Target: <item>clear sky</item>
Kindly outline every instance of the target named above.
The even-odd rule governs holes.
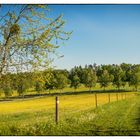
[[[59,53],[64,55],[64,57],[54,61],[53,65],[57,66],[57,68],[65,68],[69,69],[77,65],[93,64],[95,62],[98,64],[119,64],[123,62],[128,63],[140,63],[140,5],[49,5],[51,10],[50,15],[55,17],[61,14],[64,14],[64,19],[66,20],[65,31],[74,31],[69,41],[65,42],[65,46],[61,45],[63,46],[57,50]]]
[[[70,39],[63,44],[61,46],[57,51],[60,55],[64,55],[64,58],[56,59],[53,64],[57,68],[65,69],[63,68],[69,69],[77,65],[93,64],[94,62],[98,64],[119,64],[124,62],[129,63],[135,64],[140,63],[140,5],[49,5],[50,12],[46,14],[50,17],[56,18],[61,14],[65,15],[63,18],[66,22],[65,27],[65,31],[73,31]],[[6,6],[4,10],[7,10],[8,6]]]

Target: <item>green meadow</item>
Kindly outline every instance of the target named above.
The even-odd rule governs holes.
[[[138,93],[134,92],[111,92],[110,95],[110,102],[109,104],[108,93],[98,93],[97,95],[98,107],[95,106],[95,93],[80,93],[69,95],[64,94],[60,94],[59,99],[59,121],[57,125],[55,122],[55,96],[51,96],[20,99],[15,99],[10,101],[0,102],[0,135],[52,135],[56,136],[61,135],[76,135],[80,136],[89,135],[89,136],[94,135],[140,135],[139,130],[139,109],[140,105],[139,101],[140,97]],[[118,101],[117,98],[117,93],[118,95]]]
[[[4,4],[0,3],[0,136],[133,136],[140,136],[140,130],[140,56],[138,52],[140,52],[140,16],[140,5],[133,5],[123,4],[125,5],[88,4],[82,5],[78,4],[74,5],[58,4]]]

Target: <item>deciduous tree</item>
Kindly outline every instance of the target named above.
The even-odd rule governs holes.
[[[57,48],[59,48],[60,44],[63,40],[67,40],[69,37],[70,33],[64,31],[63,29],[65,22],[62,18],[62,15],[58,16],[55,20],[49,17],[48,16],[49,9],[47,5],[29,5],[25,4],[25,5],[21,4],[23,5],[2,5],[0,10],[0,76],[5,73],[13,71],[17,71],[17,72],[42,69],[45,67],[49,65],[52,60],[52,59],[49,54],[54,53]]]
[[[97,77],[95,71],[91,68],[90,67],[87,69],[85,69],[83,75],[84,73],[84,85],[89,88],[90,92],[92,90],[90,89],[96,85]]]
[[[103,86],[105,91],[105,88],[110,84],[108,83],[112,82],[113,78],[114,77],[110,76],[107,70],[104,70],[102,74],[99,78],[99,81],[102,88]]]
[[[71,87],[72,87],[76,90],[80,85],[80,79],[77,75],[73,75],[71,81]]]

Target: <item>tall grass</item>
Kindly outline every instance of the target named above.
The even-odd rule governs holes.
[[[54,96],[31,99],[25,100],[18,100],[7,102],[0,102],[0,135],[91,135],[91,132],[87,130],[90,129],[96,128],[96,126],[99,122],[96,125],[92,126],[92,122],[94,122],[94,120],[99,114],[99,119],[100,117],[100,112],[104,113],[107,112],[108,108],[112,108],[111,109],[112,112],[122,110],[121,108],[127,106],[127,101],[129,104],[133,101],[130,100],[134,98],[134,93],[128,93],[127,91],[127,99],[125,100],[121,98],[121,93],[119,93],[119,102],[116,102],[116,93],[110,93],[111,100],[112,104],[108,104],[108,94],[102,93],[103,94],[98,94],[98,107],[99,108],[95,109],[95,98],[94,94],[88,94],[68,95],[64,95],[59,97],[60,101],[59,108],[60,120],[58,125],[56,127],[55,120],[55,98]],[[113,117],[117,117],[119,116],[115,116]],[[107,119],[101,121],[103,121],[103,122]],[[123,111],[125,112],[124,108]],[[116,110],[113,109],[115,108]]]

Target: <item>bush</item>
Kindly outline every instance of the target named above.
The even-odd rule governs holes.
[[[20,83],[17,87],[17,93],[18,91],[19,95],[23,95],[23,94],[26,90],[26,89],[25,85],[21,84]]]
[[[40,91],[43,91],[43,86],[44,86],[41,82],[37,81],[35,83],[35,91],[36,89],[37,93],[40,93]]]
[[[12,91],[11,87],[5,87],[4,86],[3,91],[5,95],[5,97],[11,96],[12,95]]]

